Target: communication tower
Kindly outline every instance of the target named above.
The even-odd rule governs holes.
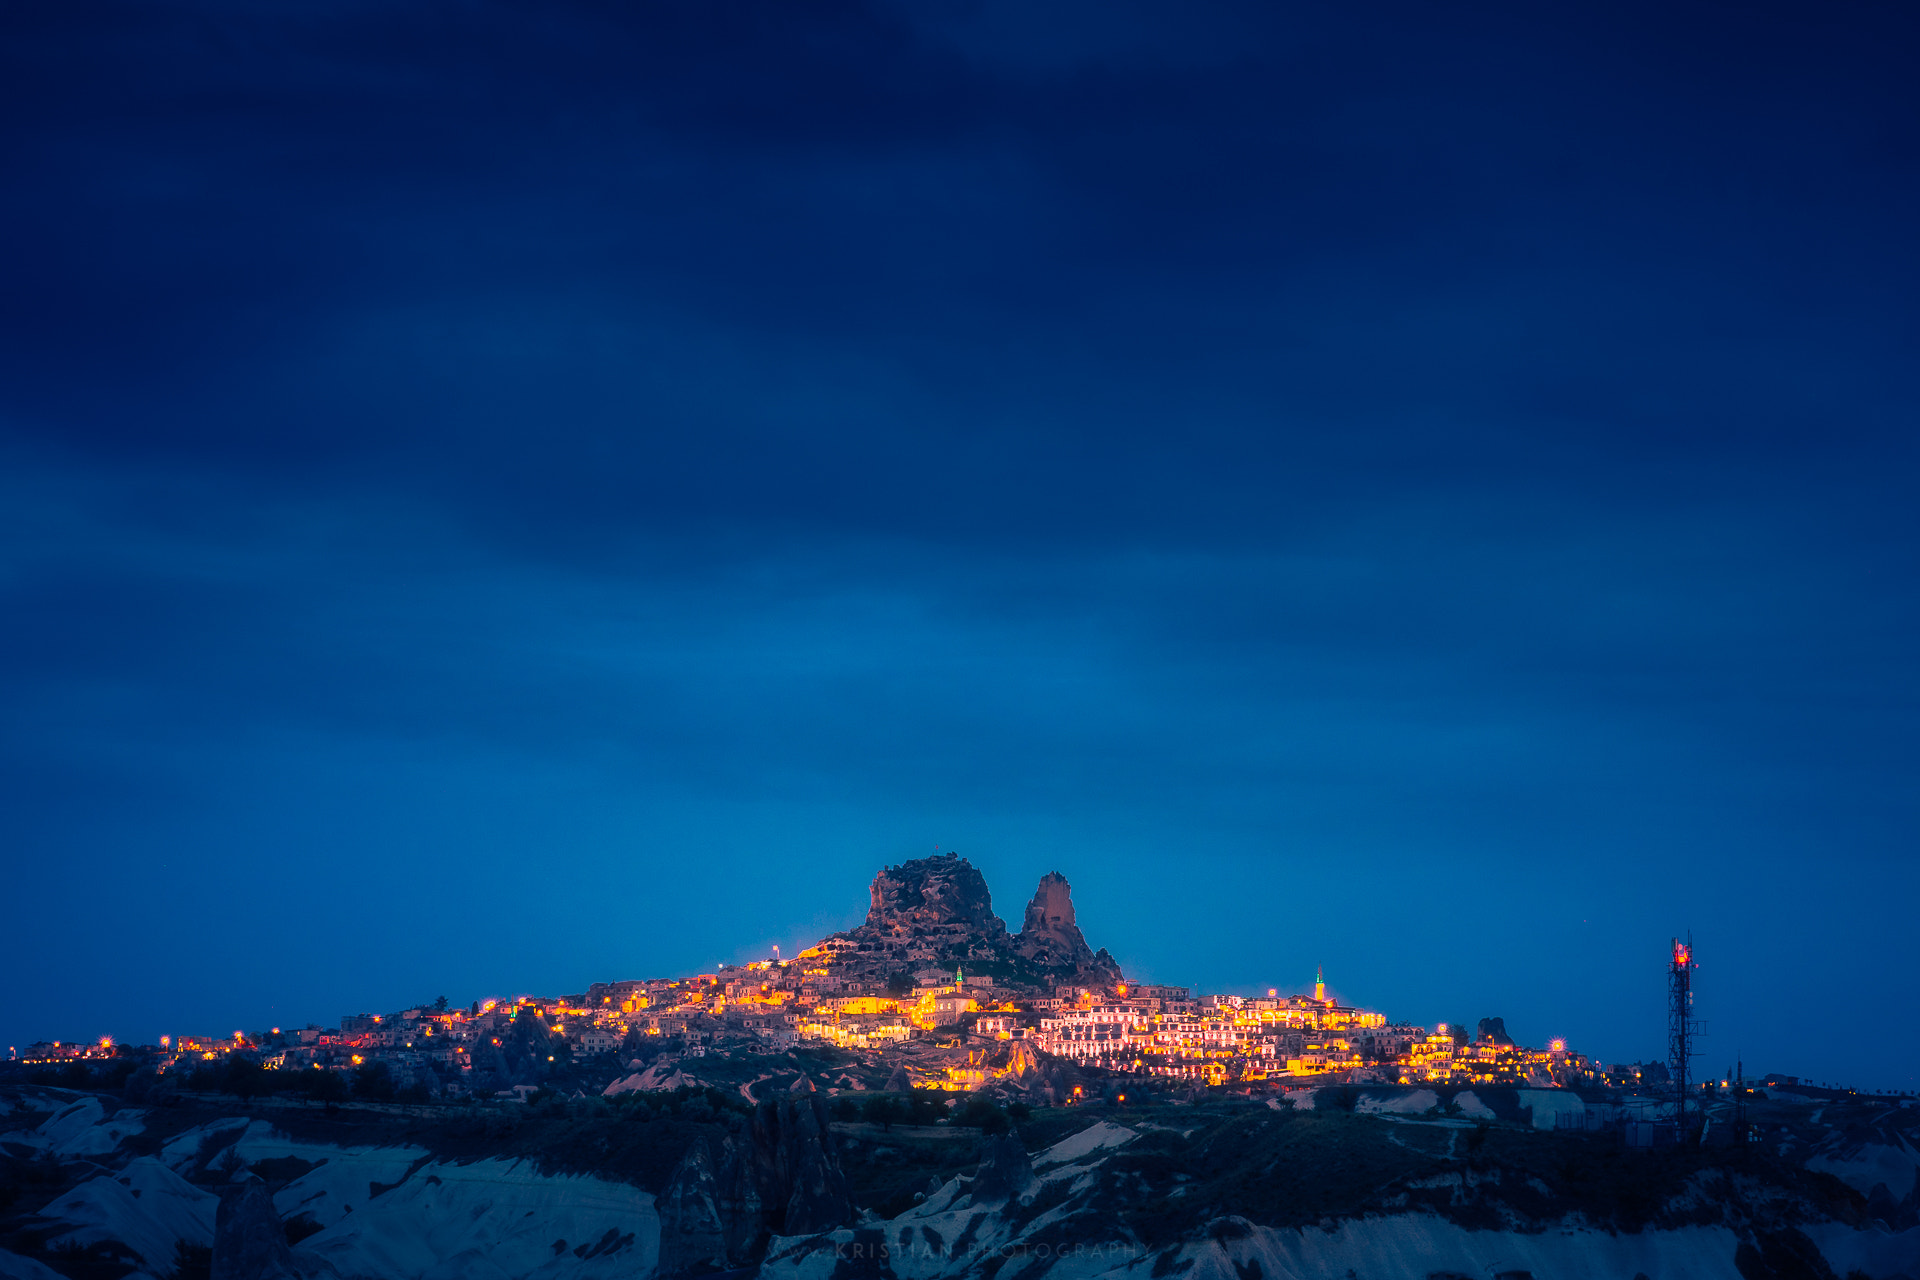
[[[1751,1140],[1746,1104],[1746,1092],[1743,1084],[1744,1068],[1744,1061],[1738,1058],[1730,1080],[1733,1089],[1735,1142],[1743,1145]]]
[[[1677,1102],[1676,1121],[1679,1137],[1684,1142],[1688,1131],[1686,1112],[1690,1089],[1689,1080],[1694,1038],[1702,1032],[1701,1022],[1693,1016],[1692,973],[1696,966],[1690,932],[1686,940],[1672,939],[1668,974],[1669,1000],[1668,1066]]]

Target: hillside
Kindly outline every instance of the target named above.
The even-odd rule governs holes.
[[[271,1274],[338,1277],[643,1276],[755,1267],[770,1280],[1095,1275],[1273,1280],[1288,1276],[1486,1275],[1495,1270],[1542,1276],[1917,1276],[1920,1110],[1869,1101],[1754,1100],[1760,1142],[1744,1146],[1632,1151],[1607,1136],[1538,1129],[1517,1096],[1430,1098],[1405,1090],[1324,1089],[1269,1104],[1239,1099],[1038,1109],[1013,1121],[982,1099],[948,1114],[949,1095],[824,1090],[797,1071],[789,1082],[491,1106],[308,1106],[180,1096],[165,1106],[127,1107],[112,1096],[29,1087],[0,1099],[0,1275],[87,1280],[208,1275],[217,1228]]]

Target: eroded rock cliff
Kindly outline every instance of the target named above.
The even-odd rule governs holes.
[[[740,1267],[759,1261],[772,1235],[809,1235],[846,1225],[853,1217],[851,1201],[829,1128],[826,1106],[817,1093],[788,1093],[758,1104],[745,1130],[723,1139],[718,1156],[706,1138],[694,1140],[657,1203],[661,1223],[659,1275],[663,1278]]]
[[[1077,926],[1070,884],[1062,874],[1056,871],[1043,876],[1026,910],[1022,930],[1013,940],[1014,951],[1023,958],[1048,971],[1071,975],[1078,980],[1098,985],[1120,981],[1119,967],[1104,949],[1094,952]]]
[[[944,854],[883,868],[869,887],[871,904],[865,927],[872,932],[895,937],[964,932],[988,939],[1006,935],[1005,923],[993,913],[990,892],[982,874],[969,862],[956,854]]]
[[[1021,933],[1013,936],[993,910],[990,891],[980,871],[958,854],[945,854],[882,868],[871,883],[869,915],[860,927],[834,937],[833,970],[849,980],[911,985],[913,975],[959,968],[1017,986],[1044,988],[1063,981],[1107,986],[1120,980],[1119,967],[1105,951],[1093,951],[1078,928],[1068,882],[1057,871],[1043,878],[1029,907]]]

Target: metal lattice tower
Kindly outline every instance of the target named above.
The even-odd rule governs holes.
[[[1701,1022],[1693,1016],[1692,972],[1696,967],[1690,933],[1684,942],[1677,938],[1671,940],[1671,956],[1668,972],[1669,1000],[1668,1065],[1677,1102],[1676,1120],[1680,1137],[1683,1142],[1687,1131],[1686,1109],[1690,1090],[1690,1065],[1693,1055],[1692,1041],[1701,1031]]]

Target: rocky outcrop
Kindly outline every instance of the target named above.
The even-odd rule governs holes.
[[[1003,1070],[1008,1077],[1023,1082],[1040,1072],[1043,1065],[1038,1051],[1028,1040],[1019,1040],[1011,1045]]]
[[[1049,940],[1057,940],[1066,945],[1085,947],[1085,940],[1077,928],[1069,881],[1058,871],[1044,875],[1026,909],[1019,942],[1027,948]]]
[[[946,974],[962,966],[1010,975],[1015,961],[1005,923],[993,913],[990,892],[978,868],[954,853],[883,867],[870,886],[870,908],[865,923],[828,941],[837,944],[833,972],[856,982],[912,987],[914,973],[929,970]]]
[[[760,1260],[772,1235],[807,1236],[847,1225],[853,1218],[851,1201],[829,1130],[827,1109],[817,1092],[785,1094],[758,1104],[744,1131],[724,1139],[717,1159],[707,1139],[695,1139],[657,1203],[661,1222],[659,1278],[676,1276],[742,1267]]]
[[[978,1206],[1018,1199],[1033,1187],[1035,1177],[1031,1162],[1019,1139],[1004,1133],[986,1140],[986,1152],[971,1186],[972,1204]]]
[[[1042,879],[1020,935],[1010,935],[1004,922],[993,913],[990,891],[980,871],[958,854],[946,854],[883,868],[871,884],[868,918],[861,926],[830,938],[830,973],[870,989],[910,990],[921,975],[948,976],[957,968],[1013,986],[1045,989],[1062,981],[1103,987],[1120,981],[1119,967],[1105,951],[1093,952],[1075,923],[1069,885],[1057,872]]]
[[[1510,1047],[1516,1044],[1507,1032],[1502,1017],[1482,1018],[1478,1023],[1476,1039],[1476,1043]]]
[[[301,1272],[293,1261],[283,1227],[264,1182],[251,1177],[244,1186],[225,1194],[217,1210],[210,1273],[211,1280],[300,1280]]]
[[[818,1094],[788,1095],[761,1103],[753,1113],[751,1151],[770,1229],[782,1235],[807,1235],[845,1225],[852,1217],[851,1201],[830,1133],[827,1107]]]
[[[992,911],[990,892],[981,873],[958,854],[945,854],[883,868],[870,885],[870,908],[865,928],[877,933],[899,937],[958,932],[997,937],[1006,935],[1006,926]]]
[[[1021,931],[1013,940],[1014,951],[1038,967],[1096,985],[1118,982],[1121,977],[1118,965],[1104,949],[1095,953],[1076,924],[1069,882],[1057,871],[1044,876],[1027,907]]]
[[[766,1209],[745,1138],[728,1137],[723,1143],[720,1178],[720,1211],[726,1257],[730,1267],[743,1265],[762,1257],[769,1234]]]
[[[729,1265],[726,1225],[722,1219],[720,1179],[708,1140],[697,1137],[682,1159],[656,1204],[660,1222],[658,1274],[662,1278],[728,1269]]]

